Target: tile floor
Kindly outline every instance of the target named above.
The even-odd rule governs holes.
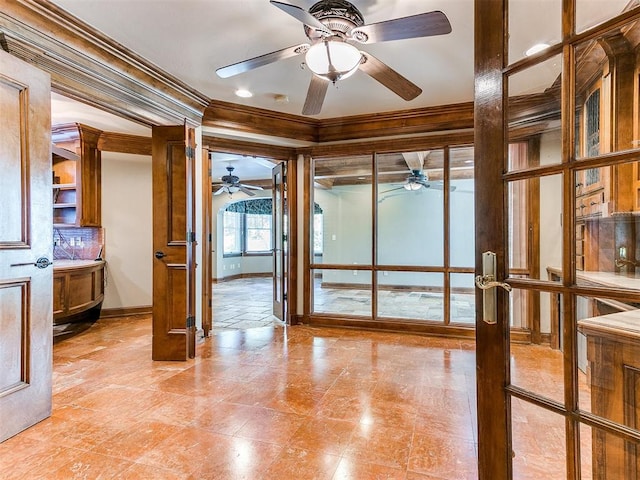
[[[232,280],[213,284],[212,289],[213,331],[233,329],[244,329],[269,326],[276,324],[282,324],[277,318],[272,315],[273,306],[273,280],[269,277],[256,277]],[[248,297],[251,301],[247,302]]]
[[[272,315],[272,279],[267,277],[256,277],[233,280],[214,284],[212,288],[213,293],[212,302],[214,313],[214,331],[230,329],[242,329],[266,326],[279,323],[278,319]],[[380,316],[421,320],[443,321],[443,298],[441,293],[390,291],[380,290],[378,302],[378,312]],[[314,311],[324,313],[343,313],[348,312],[354,315],[371,315],[371,292],[366,290],[322,287],[320,279],[316,279],[314,293]],[[451,323],[471,324],[475,322],[475,299],[473,295],[463,294],[452,294],[451,303]],[[246,298],[251,298],[251,303],[247,302]]]
[[[186,362],[151,362],[151,318],[142,316],[99,321],[88,329],[54,345],[54,405],[52,417],[0,444],[0,479],[200,479],[297,480],[320,479],[347,480],[389,479],[420,480],[477,478],[477,435],[475,425],[475,347],[474,342],[421,336],[298,326],[292,327],[273,326],[219,331],[198,346],[197,359]],[[518,441],[525,441],[526,456],[516,458],[518,478],[563,479],[564,445],[554,441],[552,449],[539,448],[538,434],[563,421],[526,406],[518,409]],[[525,347],[517,357],[526,366],[557,359],[559,354],[543,347]],[[532,441],[538,448],[527,448]]]

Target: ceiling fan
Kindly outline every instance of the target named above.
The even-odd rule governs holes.
[[[241,183],[239,177],[233,174],[234,168],[233,166],[226,166],[228,174],[221,177],[222,182],[223,182],[220,188],[214,192],[214,195],[218,195],[225,192],[231,195],[232,194],[240,191],[250,196],[254,196],[256,194],[251,190],[263,190],[263,188],[259,186],[255,186]]]
[[[445,14],[440,11],[436,11],[409,16],[366,25],[362,14],[353,4],[345,0],[321,0],[310,7],[308,12],[298,6],[271,0],[270,3],[304,24],[304,31],[311,43],[303,43],[216,69],[217,76],[227,78],[281,60],[304,54],[306,65],[313,73],[302,113],[306,115],[319,115],[330,82],[335,83],[350,76],[359,69],[370,76],[405,100],[411,101],[423,92],[420,88],[369,53],[360,50],[353,44],[363,44],[447,34],[451,32],[451,26]]]
[[[399,190],[415,191],[424,188],[431,188],[439,190],[444,190],[444,183],[441,181],[429,181],[428,175],[421,170],[414,169],[402,184],[392,184],[397,187],[380,193],[384,194]],[[455,190],[456,186],[450,186],[450,191]]]

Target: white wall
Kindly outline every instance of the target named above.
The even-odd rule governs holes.
[[[152,305],[152,189],[151,156],[106,152],[102,152],[102,222],[105,232],[105,251],[103,256],[107,262],[107,282],[103,308],[122,308]]]
[[[547,279],[546,267],[551,266],[562,267],[562,225],[561,220],[562,198],[562,178],[558,175],[540,177],[540,279]],[[542,135],[541,141],[540,160],[540,165],[556,164],[560,163],[561,149],[561,142],[560,131],[554,131]],[[550,294],[541,294],[540,317],[540,326],[542,334],[551,332],[550,319]]]
[[[379,195],[381,200],[378,204],[378,264],[407,265],[440,266],[444,265],[443,214],[443,191],[433,188],[410,192],[402,189]],[[324,249],[321,263],[362,264],[371,264],[372,259],[371,252],[372,227],[371,218],[371,186],[335,187],[331,190],[315,189],[314,200],[323,210]],[[474,267],[473,179],[456,181],[456,188],[451,194],[452,217],[456,219],[452,224],[451,242],[452,256],[456,258],[456,265]],[[388,272],[379,278],[380,284],[394,284],[428,286],[443,286],[442,274]],[[371,275],[367,272],[324,270],[323,281],[333,283],[371,283]],[[461,286],[467,286],[467,280],[459,276],[452,279]],[[393,189],[393,186],[382,185],[380,190]]]

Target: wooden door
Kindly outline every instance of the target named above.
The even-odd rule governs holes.
[[[195,357],[195,265],[194,261],[195,235],[193,231],[194,199],[193,191],[195,142],[193,129],[185,126],[159,126],[152,129],[153,222],[153,246],[154,254],[153,281],[153,330],[152,359],[157,360],[184,360]]]
[[[478,291],[476,308],[479,479],[537,478],[618,480],[640,478],[638,455],[640,443],[640,263],[637,238],[640,233],[640,211],[630,211],[635,194],[629,174],[640,157],[637,139],[639,62],[634,49],[640,37],[640,9],[602,11],[585,9],[582,0],[565,0],[544,10],[550,24],[556,23],[561,41],[538,56],[523,57],[509,44],[536,11],[536,4],[511,0],[475,1],[475,74],[476,274],[487,275],[486,250],[495,252],[495,270],[491,278],[480,278],[481,287],[496,287]],[[516,307],[533,298],[539,298],[540,345],[517,344],[514,340],[534,331],[529,309]],[[601,83],[604,99],[586,108],[594,85]],[[507,145],[524,141],[523,149],[509,149]],[[575,34],[590,24],[588,35]],[[506,281],[509,293],[498,287]],[[598,125],[607,125],[600,136]]]
[[[0,172],[0,293],[0,442],[51,415],[52,383],[52,268],[48,264],[52,256],[52,189],[50,123],[50,79],[48,75],[0,50]]]
[[[281,163],[272,169],[273,193],[273,216],[272,220],[273,266],[273,315],[282,321],[286,319],[287,279],[287,245],[286,184],[285,163]]]

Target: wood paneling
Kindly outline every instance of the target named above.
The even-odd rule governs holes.
[[[100,151],[105,151],[143,155],[151,156],[151,137],[133,135],[111,132],[102,132],[98,142],[98,147]]]
[[[235,131],[294,139],[301,142],[318,142],[317,121],[306,117],[281,113],[222,101],[212,100],[205,110],[202,122],[203,126]],[[209,149],[216,150],[211,144]]]

